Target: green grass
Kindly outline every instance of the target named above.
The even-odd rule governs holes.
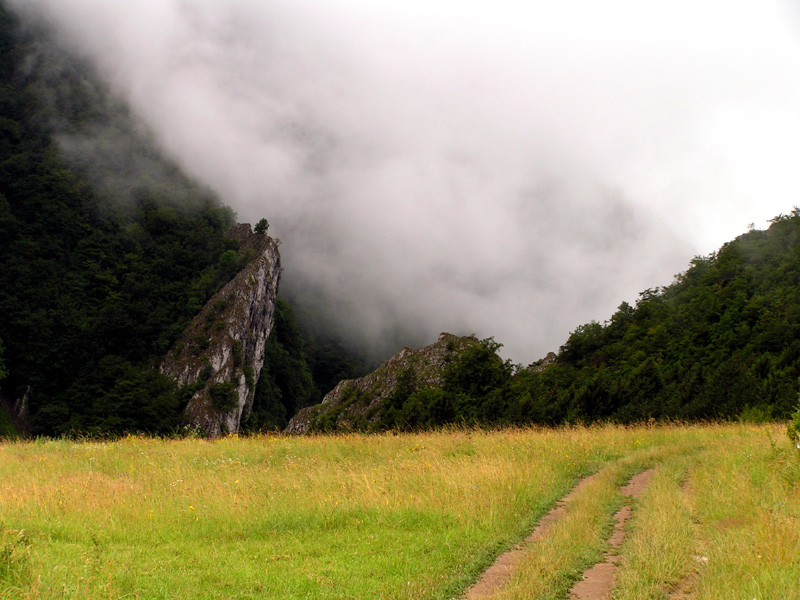
[[[623,457],[604,466],[593,480],[579,491],[568,506],[566,515],[556,523],[547,537],[529,548],[523,562],[509,584],[495,596],[500,600],[539,600],[564,598],[589,567],[604,560],[604,554],[609,548],[608,539],[614,526],[614,515],[625,501],[619,489],[635,474],[649,468],[660,467],[664,462],[695,453],[701,441],[691,430],[687,430],[665,443],[637,449]],[[658,434],[652,429],[647,435],[652,438]]]
[[[699,600],[800,598],[800,456],[784,439],[782,428],[745,426],[709,429],[701,451],[693,456],[677,456],[662,465],[637,505],[629,536],[623,549],[624,560],[618,575],[614,600],[665,599],[676,593]]]
[[[701,558],[696,552],[694,538],[696,528],[685,489],[687,469],[697,461],[696,455],[676,455],[660,464],[645,491],[635,504],[635,510],[624,547],[620,553],[625,557],[617,574],[615,600],[639,600],[667,598],[669,592],[676,591],[697,573]]]
[[[8,441],[0,446],[0,598],[234,598],[457,598],[502,551],[519,542],[582,475],[601,470],[594,487],[586,491],[546,543],[554,545],[542,557],[566,556],[564,566],[550,566],[555,597],[602,553],[613,513],[622,502],[617,487],[636,471],[652,465],[680,509],[674,519],[685,522],[687,511],[700,522],[689,528],[691,553],[709,552],[735,540],[720,538],[713,526],[723,508],[703,473],[716,471],[723,457],[746,470],[761,465],[759,482],[780,481],[771,488],[754,483],[752,493],[769,494],[773,503],[786,502],[797,482],[796,458],[770,445],[766,427],[573,428],[553,430],[459,431],[412,435],[225,438],[217,441],[128,438],[116,442]],[[783,552],[779,570],[755,567],[755,581],[763,587],[794,565],[790,537],[775,546],[764,536],[762,554]],[[655,586],[663,591],[686,574],[691,560],[683,540],[672,553],[684,565]],[[687,472],[699,492],[691,509],[681,504],[682,482]],[[648,527],[645,496],[639,501],[631,535]],[[513,583],[520,590],[541,578],[540,571],[528,568]],[[775,504],[778,509],[797,535],[796,509]],[[710,561],[698,583],[720,589]],[[736,443],[756,453],[753,461],[744,461]],[[720,570],[742,568],[721,560]],[[777,460],[782,466],[778,476],[771,467]],[[748,520],[762,528],[770,523]]]
[[[784,442],[783,436],[776,432],[777,443],[757,438],[720,437],[719,443],[709,449],[704,464],[713,464],[714,468],[697,468],[690,474],[694,507],[693,516],[699,523],[697,551],[708,557],[697,587],[697,599],[729,598],[732,590],[738,597],[762,599],[800,599],[800,472],[800,462],[796,451]]]

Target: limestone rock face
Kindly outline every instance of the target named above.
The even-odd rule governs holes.
[[[5,410],[8,416],[11,420],[18,433],[25,437],[29,436],[31,432],[31,422],[29,404],[29,397],[30,387],[28,387],[22,396],[15,401],[11,400],[0,391],[0,410]]]
[[[266,235],[254,234],[249,224],[239,224],[229,235],[241,243],[239,254],[248,253],[253,256],[246,266],[204,306],[166,356],[161,366],[161,372],[172,377],[192,395],[183,414],[188,423],[203,430],[209,437],[217,437],[221,432],[238,432],[241,421],[251,410],[258,376],[264,363],[266,342],[272,328],[280,271],[280,257],[276,242]]]
[[[544,372],[549,367],[557,363],[558,361],[558,356],[553,352],[549,352],[544,358],[537,361],[528,366],[527,370],[538,373]]]
[[[443,386],[445,367],[467,348],[479,343],[475,337],[462,337],[442,332],[435,343],[417,350],[405,347],[372,373],[359,379],[342,381],[325,396],[321,404],[300,410],[290,421],[284,432],[296,434],[303,434],[317,429],[316,424],[324,420],[335,429],[345,430],[377,420],[383,407],[397,388],[401,376],[410,369],[414,371],[417,389],[433,389]]]

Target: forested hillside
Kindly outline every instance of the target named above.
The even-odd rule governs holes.
[[[373,420],[349,421],[347,427],[366,430],[431,428],[449,423],[496,425],[551,424],[608,421],[627,423],[662,419],[707,420],[742,418],[756,421],[788,417],[797,403],[800,358],[800,209],[775,218],[767,231],[750,230],[708,257],[699,257],[669,286],[643,291],[634,307],[624,302],[606,323],[593,322],[577,327],[557,354],[525,368],[501,359],[497,353],[500,345],[490,338],[465,350],[445,366],[441,388],[424,390],[416,384],[418,374],[412,368],[398,377],[387,410],[378,410]],[[337,427],[333,418],[347,406],[332,400],[316,410],[307,430]],[[371,407],[376,399],[368,397],[360,400]]]
[[[35,433],[59,433],[71,430],[161,429],[175,425],[180,408],[170,383],[150,368],[208,297],[236,272],[236,245],[223,234],[235,222],[232,212],[173,168],[170,185],[183,190],[180,204],[148,184],[131,191],[131,198],[104,197],[89,186],[88,179],[70,168],[53,138],[62,131],[84,127],[103,117],[103,103],[80,102],[92,96],[103,99],[104,92],[80,66],[49,56],[32,33],[22,34],[15,18],[0,6],[0,216],[0,337],[4,341],[7,376],[2,385],[7,397],[17,399],[29,389],[28,399]],[[50,97],[38,93],[49,80]]]
[[[200,307],[244,265],[236,246],[225,234],[235,222],[235,214],[163,157],[122,106],[107,92],[88,66],[60,51],[42,30],[22,25],[0,2],[0,316],[0,390],[7,406],[26,396],[32,433],[50,435],[74,432],[170,431],[179,425],[184,399],[173,383],[154,368]],[[249,427],[281,427],[296,409],[319,398],[320,390],[311,370],[325,371],[324,346],[308,348],[291,316],[291,308],[284,303],[270,345],[271,367],[261,384],[259,411]],[[357,365],[339,348],[327,363]]]
[[[497,343],[490,339],[449,365],[444,388],[433,395],[437,407],[434,421],[425,425],[453,422],[479,423],[550,424],[609,420],[626,423],[658,419],[693,420],[743,418],[758,420],[788,417],[797,401],[800,362],[800,210],[794,209],[791,214],[776,217],[767,231],[750,230],[708,257],[696,257],[687,271],[677,276],[672,285],[643,291],[634,307],[624,302],[606,323],[592,322],[578,327],[563,345],[555,361],[541,361],[524,369],[496,356]],[[431,393],[406,393],[405,406],[421,405]]]
[[[697,419],[738,416],[745,412],[754,417],[786,417],[797,398],[800,367],[800,212],[796,207],[790,215],[777,216],[766,231],[753,230],[735,239],[710,256],[694,258],[690,268],[667,287],[643,291],[635,307],[623,303],[606,324],[591,323],[578,328],[561,348],[558,366],[548,378],[564,377],[551,391],[570,415],[592,419],[609,417],[626,421],[652,417],[671,417]],[[573,378],[568,388],[564,381]]]
[[[291,418],[302,408],[319,403],[324,395],[340,381],[364,375],[368,370],[367,365],[333,339],[316,337],[308,332],[302,332],[292,308],[287,301],[279,298],[276,307],[273,331],[267,342],[265,362],[255,393],[253,408],[249,417],[243,424],[244,431],[256,431],[262,429],[283,429]]]

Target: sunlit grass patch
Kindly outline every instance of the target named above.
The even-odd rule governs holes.
[[[800,598],[800,480],[798,476],[797,451],[780,440],[780,431],[753,428],[743,429],[741,434],[713,447],[694,473],[692,491],[695,507],[695,517],[700,525],[700,547],[707,559],[697,586],[696,595],[697,599],[712,599],[736,597],[764,599],[771,598]]]
[[[0,521],[0,593],[22,592],[31,585],[31,564],[30,547],[26,533],[22,530],[6,529]]]
[[[561,430],[453,431],[434,434],[292,438],[265,437],[175,441],[132,437],[113,442],[70,442],[10,443],[2,446],[0,501],[5,521],[29,532],[36,558],[32,565],[37,585],[27,590],[8,592],[11,597],[103,597],[106,593],[175,598],[196,596],[198,581],[207,597],[230,597],[233,588],[239,597],[314,598],[368,597],[445,597],[465,586],[507,545],[521,539],[537,518],[582,475],[627,452],[636,440],[629,431],[610,428]],[[91,558],[93,571],[87,574],[86,563]]]
[[[604,559],[604,553],[610,549],[608,540],[614,525],[614,515],[626,501],[619,489],[635,473],[660,464],[664,460],[677,454],[691,451],[694,443],[688,436],[669,445],[647,447],[643,445],[622,458],[609,463],[585,486],[578,491],[567,507],[566,514],[556,523],[545,537],[530,544],[516,573],[508,585],[494,596],[499,600],[544,599],[565,597],[571,588],[581,577],[585,570]]]
[[[581,477],[602,469],[597,487],[578,503],[541,560],[541,569],[549,569],[560,591],[603,551],[613,512],[622,501],[617,488],[634,472],[702,447],[734,447],[743,431],[735,428],[630,427],[607,427],[486,431],[458,430],[410,435],[224,438],[216,441],[126,438],[113,442],[7,442],[0,445],[0,521],[4,532],[26,532],[14,580],[0,578],[0,598],[196,598],[200,589],[204,598],[454,598],[461,594],[500,553],[522,540],[538,521]],[[787,475],[747,474],[752,486],[775,480],[787,490]],[[698,502],[698,515],[726,492],[708,484],[708,503]],[[789,552],[789,537],[785,547],[764,548],[764,554]],[[588,530],[595,541],[581,546],[576,541]]]

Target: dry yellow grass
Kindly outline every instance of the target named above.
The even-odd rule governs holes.
[[[522,539],[535,523],[582,476],[610,464],[606,496],[613,499],[615,482],[640,465],[710,444],[721,431],[734,440],[742,433],[735,428],[630,428],[610,427],[447,432],[411,435],[225,438],[217,441],[128,438],[113,442],[15,442],[0,444],[0,548],[8,557],[5,568],[0,559],[0,598],[196,598],[199,589],[206,598],[456,598],[500,552]],[[599,510],[596,522],[601,538],[614,500],[602,501],[598,510],[589,496],[583,511]]]

